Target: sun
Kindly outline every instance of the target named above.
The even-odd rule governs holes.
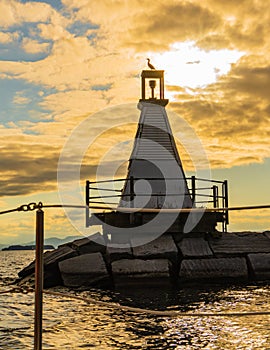
[[[160,54],[152,53],[148,53],[148,54],[156,68],[165,70],[165,80],[168,85],[173,85],[191,88],[203,87],[215,82],[216,82],[219,77],[228,73],[231,69],[231,65],[239,60],[245,53],[240,51],[224,49],[222,50],[214,50],[204,51],[197,47],[196,47],[195,42],[176,43],[172,45],[169,51]]]

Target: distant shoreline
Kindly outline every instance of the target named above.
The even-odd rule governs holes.
[[[20,250],[18,251],[25,250],[35,250],[35,245],[29,245],[25,246],[21,245],[11,245],[11,246],[3,248],[2,251],[16,251]],[[52,245],[44,245],[44,250],[49,250],[54,249],[56,248]]]

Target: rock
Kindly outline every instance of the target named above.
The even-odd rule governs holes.
[[[212,250],[216,256],[221,256],[236,255],[243,254],[241,255],[252,253],[270,253],[270,241],[264,234],[256,233],[258,234],[250,233],[235,234],[233,233],[225,233],[222,238],[216,239],[210,239],[209,243]]]
[[[92,253],[78,256],[59,262],[59,268],[63,281],[64,285],[68,287],[72,287],[100,285],[108,284],[109,280],[109,275],[103,258],[101,253]]]
[[[112,271],[114,283],[117,286],[140,285],[144,286],[161,285],[165,286],[170,285],[170,262],[166,259],[140,260],[142,259],[121,259],[123,260],[114,261],[112,264]]]
[[[206,241],[202,238],[184,238],[182,241],[177,244],[179,248],[180,252],[184,258],[187,257],[209,257],[213,256],[213,253],[209,246],[208,242]]]
[[[75,251],[71,248],[67,246],[63,246],[54,250],[45,252],[44,255],[44,273],[46,273],[46,270],[50,269],[54,269],[58,270],[58,262],[73,257],[77,255],[77,252]],[[25,277],[35,272],[35,261],[34,261],[18,273],[19,277]]]
[[[231,279],[242,279],[246,280],[248,277],[248,273],[246,261],[245,257],[239,257],[235,258],[217,258],[201,259],[183,260],[181,264],[179,273],[180,279],[185,280],[198,280],[205,279],[209,280],[216,279],[222,280]]]
[[[264,231],[263,233],[270,241],[270,231]]]
[[[63,245],[59,246],[60,247],[68,246],[77,251],[79,255],[82,254],[92,253],[99,252],[105,253],[106,249],[106,246],[105,241],[103,236],[98,232],[90,236],[75,240],[72,242],[67,243]]]
[[[249,254],[248,257],[248,261],[250,265],[252,271],[251,272],[252,276],[257,280],[270,280],[270,254],[264,253],[260,253],[256,254]]]
[[[132,253],[131,249],[130,244],[119,244],[109,243],[107,246],[107,248],[106,253],[110,262],[127,258],[132,258]]]
[[[147,259],[151,258],[152,259],[156,259],[154,258],[161,259],[161,258],[170,260],[173,262],[177,261],[178,250],[176,245],[171,235],[167,234],[168,235],[163,235],[154,240],[142,245],[138,245],[142,242],[141,241],[140,237],[135,237],[131,239],[131,243],[133,254],[135,258]]]

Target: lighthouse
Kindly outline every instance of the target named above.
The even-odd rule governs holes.
[[[103,234],[114,242],[126,243],[132,237],[140,235],[144,236],[155,234],[159,236],[168,233],[176,235],[195,235],[215,232],[217,224],[221,223],[222,231],[226,231],[228,220],[228,211],[217,211],[218,207],[224,208],[228,206],[228,194],[227,181],[217,181],[210,179],[197,179],[196,176],[186,177],[167,114],[166,107],[169,101],[165,98],[164,85],[164,70],[151,69],[141,71],[141,97],[138,103],[140,114],[131,154],[129,160],[127,174],[125,179],[108,180],[107,182],[122,181],[123,186],[118,194],[114,194],[110,188],[109,193],[98,201],[103,210],[109,198],[118,197],[119,201],[116,207],[90,215],[91,204],[97,203],[97,197],[91,195],[91,189],[98,187],[98,182],[86,181],[86,226],[102,225]],[[203,181],[211,192],[210,196],[204,201],[205,194],[201,192],[202,187],[197,185]]]

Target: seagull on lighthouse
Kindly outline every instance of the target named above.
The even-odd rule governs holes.
[[[155,70],[155,67],[150,63],[150,59],[148,57],[147,59],[148,63],[148,67],[152,70]]]

